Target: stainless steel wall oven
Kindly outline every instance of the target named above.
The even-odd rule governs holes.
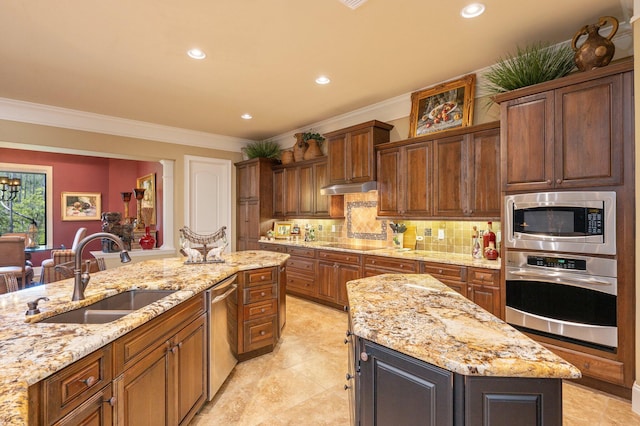
[[[617,262],[613,259],[553,253],[510,251],[506,254],[506,322],[526,331],[601,349],[611,351],[618,347],[617,312]]]

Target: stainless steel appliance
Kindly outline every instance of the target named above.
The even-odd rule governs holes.
[[[566,191],[562,192],[545,192],[509,195],[505,197],[505,235],[503,236],[505,247],[509,248],[593,254],[602,254],[611,255],[616,253],[616,193],[604,191]]]
[[[617,319],[617,261],[613,259],[551,253],[510,251],[506,255],[506,321],[510,324],[529,332],[611,351],[618,346]]]
[[[209,342],[208,352],[209,356],[209,367],[208,375],[209,379],[208,394],[208,400],[212,400],[215,395],[237,363],[237,360],[234,355],[231,348],[231,340],[229,334],[231,331],[228,324],[228,309],[236,309],[237,298],[235,293],[237,293],[236,274],[222,281],[206,292],[206,299],[209,306],[208,316]]]

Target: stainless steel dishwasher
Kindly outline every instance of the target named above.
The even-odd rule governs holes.
[[[209,356],[208,377],[209,377],[208,400],[212,400],[215,395],[237,363],[237,360],[232,352],[229,335],[230,330],[228,323],[228,309],[236,309],[233,305],[237,303],[237,287],[236,280],[237,276],[235,275],[227,278],[206,292],[207,303],[209,307],[208,314],[209,340],[208,352]]]

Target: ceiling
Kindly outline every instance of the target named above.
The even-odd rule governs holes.
[[[265,139],[472,72],[492,65],[501,57],[530,42],[557,42],[570,40],[577,30],[605,15],[613,15],[621,21],[630,19],[632,0],[538,0],[534,1],[484,0],[486,12],[477,19],[461,19],[459,12],[468,0],[427,1],[423,0],[369,0],[354,11],[336,0],[192,0],[185,2],[162,0],[112,1],[74,0],[31,0],[27,1],[2,1],[0,7],[0,97],[25,101],[246,139]],[[198,47],[209,55],[202,61],[192,60],[185,53],[191,47]],[[322,73],[333,81],[322,87],[313,80]],[[251,113],[253,120],[240,119],[242,113]]]

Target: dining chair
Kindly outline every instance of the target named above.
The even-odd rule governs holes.
[[[21,286],[25,288],[27,268],[26,267],[25,238],[20,236],[0,236],[0,274],[9,274],[21,277]]]
[[[68,277],[61,268],[56,268],[56,266],[70,262],[73,269],[73,262],[75,258],[75,254],[79,241],[83,239],[86,235],[87,229],[82,227],[77,230],[72,244],[69,249],[55,249],[51,251],[51,258],[43,260],[41,264],[42,268],[40,282],[44,284],[61,280]]]

